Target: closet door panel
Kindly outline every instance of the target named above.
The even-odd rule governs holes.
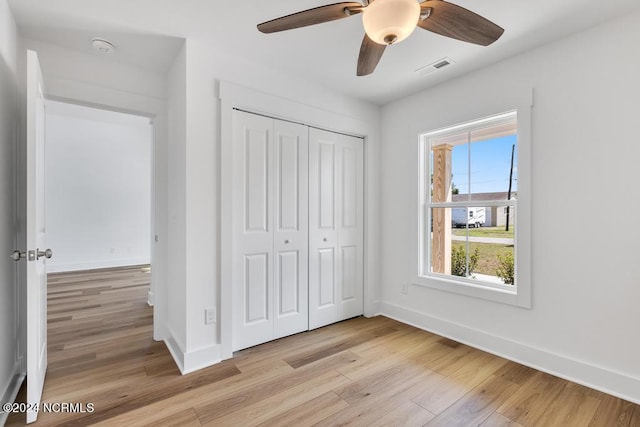
[[[311,128],[309,132],[309,221],[310,227],[309,238],[309,328],[311,329],[326,325],[337,321],[339,317],[337,278],[337,258],[336,254],[337,234],[336,222],[337,218],[337,188],[336,175],[338,134]]]
[[[233,222],[234,248],[232,281],[233,279],[233,343],[232,347],[234,351],[273,339],[273,274],[274,242],[273,231],[274,227],[272,193],[273,195],[273,125],[271,119],[236,111],[234,115],[234,144],[233,148],[234,174],[234,215]]]
[[[275,204],[276,229],[274,234],[275,268],[275,310],[274,339],[303,331],[308,330],[308,128],[302,125],[274,120],[275,150]]]

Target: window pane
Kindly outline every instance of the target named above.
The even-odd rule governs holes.
[[[513,284],[514,264],[514,246],[516,207],[509,207],[509,217],[505,216],[506,207],[485,207],[487,215],[492,212],[495,222],[481,227],[475,227],[471,226],[453,229],[452,248],[455,260],[457,253],[463,250],[469,264],[469,277],[477,280],[494,284]],[[452,269],[451,273],[455,275],[455,269]],[[509,223],[507,226],[507,218],[509,218]],[[462,256],[458,254],[458,259]],[[476,208],[467,208],[471,210]]]
[[[468,278],[492,284],[514,284],[514,241],[516,221],[516,207],[508,207],[509,215],[505,215],[506,207],[431,208],[432,226],[429,238],[430,268],[429,272]],[[475,225],[482,213],[488,216],[493,215],[493,224]]]
[[[511,160],[512,148],[514,152],[512,186],[512,192],[517,192],[517,181],[516,177],[517,167],[516,134],[498,138],[474,142],[470,143],[470,157],[471,167],[470,192],[474,195],[481,193],[503,193],[498,197],[507,199],[506,195],[509,189],[509,180],[511,173]],[[472,196],[472,201],[477,198]]]

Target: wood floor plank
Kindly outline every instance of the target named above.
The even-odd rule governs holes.
[[[348,339],[344,339],[335,343],[324,346],[324,347],[311,350],[306,350],[301,353],[290,356],[285,358],[285,361],[294,368],[297,368],[324,358],[331,355],[341,352],[361,343],[371,340],[375,338],[384,336],[395,331],[393,327],[384,326]]]
[[[313,380],[327,373],[357,360],[357,356],[348,351],[343,351],[297,369],[272,380],[225,396],[221,399],[203,405],[195,406],[196,411],[200,420],[203,424],[224,416],[266,399],[274,394],[300,385]],[[335,371],[336,376],[343,376]]]
[[[494,373],[494,375],[501,378],[519,385],[522,385],[531,379],[535,375],[537,371],[535,369],[521,365],[516,362],[508,361]]]
[[[72,425],[86,425],[89,421],[94,422],[106,420],[122,413],[141,408],[153,403],[162,401],[186,391],[197,389],[204,385],[215,383],[224,379],[241,373],[232,363],[225,363],[206,369],[207,372],[192,378],[185,376],[161,377],[143,386],[140,382],[134,385],[121,387],[107,390],[94,394],[89,394],[84,398],[90,401],[101,401],[100,411],[88,416],[78,418]]]
[[[435,415],[416,404],[410,401],[406,401],[406,402],[387,413],[377,420],[373,421],[368,427],[398,426],[409,427],[415,426],[416,427],[424,425],[433,419]]]
[[[154,341],[152,334],[153,309],[146,304],[150,275],[145,265],[85,272],[51,274],[48,299],[49,366],[43,393],[43,402],[94,403],[95,413],[40,413],[36,426],[79,425],[127,426],[198,426],[203,424],[218,426],[328,426],[345,425],[368,426],[456,425],[509,426],[608,426],[640,427],[640,406],[569,382],[382,316],[371,318],[359,317],[236,352],[231,359],[187,375],[181,375],[164,343]],[[7,426],[23,426],[24,414],[10,414]],[[24,386],[17,401],[25,402]]]
[[[515,422],[516,421],[511,420],[496,412],[495,412],[485,420],[479,427],[525,427],[520,424]]]
[[[479,425],[495,412],[498,407],[512,394],[518,389],[517,385],[509,381],[493,376],[492,376],[458,400],[452,405],[426,425],[430,427],[453,427],[457,426],[464,427],[472,425]]]
[[[328,392],[286,411],[259,424],[260,427],[270,427],[293,426],[312,425],[328,417],[349,406],[349,404],[343,400],[334,392]]]
[[[540,425],[551,426],[563,426],[573,422],[576,425],[589,425],[595,414],[600,403],[600,400],[594,397],[589,389],[580,385],[572,383],[568,383],[558,395],[557,397],[538,419],[536,423]]]
[[[125,426],[132,425],[147,424],[151,425],[187,408],[192,408],[222,399],[234,393],[247,389],[252,388],[292,371],[290,366],[286,364],[286,367],[266,372],[256,371],[245,373],[222,380],[218,383],[206,385],[196,390],[191,390],[165,400],[153,403],[143,407],[116,416],[104,422],[95,423],[102,426],[121,425]]]
[[[413,371],[402,371],[402,378],[389,378],[385,381],[386,389],[382,383],[377,383],[373,377],[358,382],[354,390],[348,390],[351,401],[348,407],[320,421],[316,425],[325,427],[340,425],[368,426],[396,409],[408,401],[410,396],[416,394],[416,389],[429,381],[433,372],[415,366]],[[335,391],[339,395],[345,392],[344,387]],[[370,390],[370,393],[364,392],[366,390]]]
[[[196,427],[201,426],[201,424],[194,409],[190,408],[170,416],[162,420],[155,421],[153,424],[154,427],[174,427],[178,426],[183,427]]]
[[[595,414],[589,425],[591,427],[607,426],[630,427],[640,427],[640,406],[606,394],[601,394],[600,399],[601,401]]]
[[[489,378],[508,362],[504,359],[474,349],[461,355],[454,356],[450,367],[441,369],[430,383],[426,384],[422,393],[412,398],[412,401],[436,415],[441,413],[464,396],[470,391]],[[459,351],[459,347],[454,347],[453,352]]]
[[[294,408],[304,404],[348,382],[348,379],[335,370],[331,370],[322,375],[285,390],[278,391],[258,402],[230,413],[222,417],[202,417],[196,408],[202,424],[208,426],[230,425],[255,426],[277,417]]]
[[[516,391],[497,411],[502,415],[525,426],[534,425],[555,399],[564,388],[567,383],[558,378],[542,372],[537,372]]]

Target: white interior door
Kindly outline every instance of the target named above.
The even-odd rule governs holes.
[[[309,134],[309,327],[312,329],[362,314],[363,308],[363,139],[352,137],[312,128]]]
[[[43,81],[37,54],[28,50],[27,67],[27,129],[26,152],[26,233],[27,254],[26,281],[27,293],[27,401],[31,407],[40,402],[47,368],[47,282],[45,258],[49,258],[52,254],[44,250],[46,246],[45,235],[45,118]],[[27,416],[27,423],[34,422],[38,415],[37,411],[28,411]]]
[[[307,127],[243,112],[234,111],[233,242],[233,351],[238,350],[308,329],[307,274],[308,251],[307,226],[308,221],[307,188]]]

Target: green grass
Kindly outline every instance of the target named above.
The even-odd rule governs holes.
[[[505,231],[505,227],[491,227],[469,228],[469,236],[474,237],[483,237],[506,238],[514,238],[514,227],[511,225],[509,231]],[[452,231],[453,235],[460,236],[466,236],[466,229],[462,228],[456,229],[455,227]]]
[[[474,272],[477,273],[496,276],[496,271],[499,265],[498,255],[507,253],[508,252],[513,252],[513,245],[508,245],[484,243],[469,242],[469,248],[471,254],[477,247],[479,252],[479,257],[478,264]],[[459,241],[453,241],[451,246],[465,246],[465,242]]]

